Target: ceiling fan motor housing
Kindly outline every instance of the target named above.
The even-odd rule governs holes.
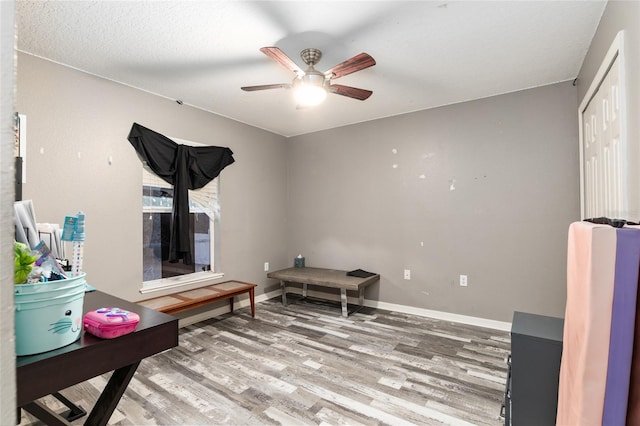
[[[325,75],[320,72],[315,70],[308,70],[302,78],[297,78],[301,84],[315,86],[319,87],[323,87],[325,83]]]
[[[312,66],[318,63],[322,57],[322,53],[319,49],[311,48],[306,48],[300,52],[300,56],[307,65]]]

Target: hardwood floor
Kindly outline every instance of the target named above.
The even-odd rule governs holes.
[[[249,307],[181,329],[180,346],[143,361],[110,421],[112,425],[409,425],[499,425],[504,422],[499,416],[506,379],[506,359],[510,346],[508,333],[494,330],[369,308],[346,318],[341,317],[339,306],[296,303],[283,307],[279,299],[273,299],[256,305],[256,318],[252,320]],[[83,407],[91,407],[108,379],[108,374],[60,392]],[[23,411],[21,425],[40,424]],[[46,402],[51,408],[60,407],[56,400],[47,396]],[[82,425],[84,418],[72,422]]]

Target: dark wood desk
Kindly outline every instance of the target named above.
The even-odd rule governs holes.
[[[178,320],[173,317],[98,291],[86,293],[84,303],[84,312],[103,307],[117,307],[138,313],[140,317],[140,321],[135,332],[113,339],[101,339],[83,331],[79,340],[65,347],[35,355],[16,357],[17,405],[40,419],[47,425],[68,425],[68,421],[36,400],[40,398],[110,371],[114,372],[84,424],[91,425],[106,425],[142,359],[178,345]]]
[[[308,267],[298,268],[294,267],[268,273],[267,277],[280,280],[282,291],[282,299],[283,305],[287,305],[286,290],[286,282],[303,283],[303,298],[307,297],[307,284],[333,288],[339,288],[341,295],[342,316],[347,317],[348,315],[347,290],[358,291],[359,299],[359,306],[356,310],[362,307],[364,303],[364,288],[370,284],[380,279],[380,275],[376,274],[365,278],[356,277],[347,275],[347,271]]]

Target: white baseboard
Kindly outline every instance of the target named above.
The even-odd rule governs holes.
[[[510,332],[512,323],[488,319],[445,312],[413,307],[404,305],[393,304],[384,302],[365,300],[365,306],[383,309],[386,310],[412,314],[425,317],[458,323],[488,328],[498,330]]]
[[[364,306],[399,312],[446,321],[482,327],[509,332],[511,329],[511,322],[506,322],[451,313],[420,308],[365,299]],[[228,304],[214,309],[184,318],[179,320],[179,326],[182,327],[217,316],[221,315],[230,311]],[[336,301],[340,301],[340,296],[336,294],[331,294],[310,290],[307,291],[308,296]],[[259,295],[255,297],[255,302],[258,303],[269,299],[281,297],[281,290],[277,289],[270,292]],[[251,306],[248,298],[244,298],[233,305],[239,308]],[[302,294],[302,289],[294,287],[287,287],[287,293]],[[354,304],[359,304],[357,297],[348,297],[348,302]]]

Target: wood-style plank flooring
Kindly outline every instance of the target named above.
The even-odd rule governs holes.
[[[341,317],[339,306],[297,303],[283,307],[279,299],[273,299],[256,305],[256,319],[251,319],[249,307],[180,329],[180,346],[143,361],[111,419],[110,425],[494,425],[504,422],[499,416],[506,379],[506,358],[510,347],[509,333],[383,310],[367,308],[346,318]],[[62,391],[66,397],[84,407],[91,408],[109,377],[105,375]],[[21,425],[41,424],[23,411]],[[48,397],[43,400],[52,408],[61,407],[55,399]],[[86,418],[75,420],[73,424],[81,424]]]

